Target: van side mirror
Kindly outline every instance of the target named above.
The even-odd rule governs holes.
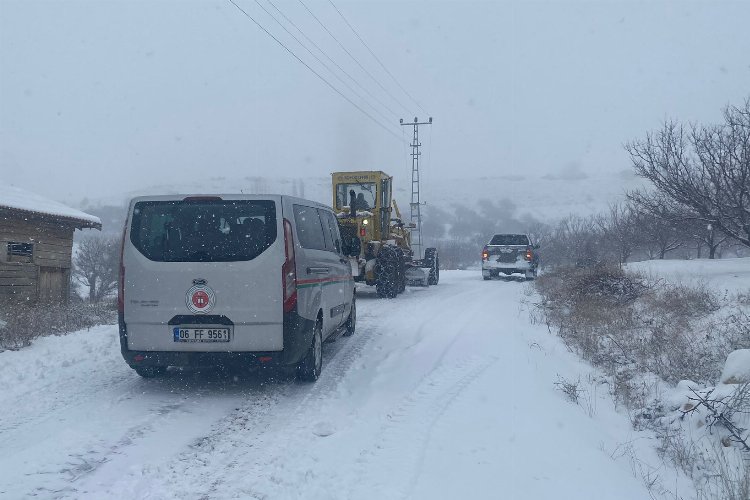
[[[533,244],[533,249],[539,249],[540,247],[540,245],[539,244],[535,244],[534,246]]]

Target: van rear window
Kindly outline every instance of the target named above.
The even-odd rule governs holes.
[[[130,241],[149,260],[163,262],[223,262],[252,260],[268,248],[277,238],[276,203],[270,200],[185,200],[181,201],[144,201],[135,204],[131,224]]]
[[[490,245],[512,245],[529,246],[529,241],[527,235],[511,234],[498,234],[493,236]]]

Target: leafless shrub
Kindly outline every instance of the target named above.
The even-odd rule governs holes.
[[[554,384],[567,398],[571,402],[575,404],[579,404],[579,399],[581,395],[582,391],[579,386],[580,386],[580,378],[574,382],[566,379],[558,375],[558,380]]]
[[[672,498],[679,499],[678,495],[674,495],[664,486],[661,474],[662,467],[655,467],[639,458],[638,454],[635,450],[632,441],[628,441],[617,446],[610,454],[611,459],[627,459],[630,465],[632,475],[640,479],[646,488],[651,499],[655,500],[658,498]]]
[[[693,413],[703,408],[707,411],[706,423],[709,429],[716,425],[720,425],[729,433],[728,442],[737,443],[745,452],[750,452],[750,445],[748,441],[747,429],[740,427],[736,422],[735,417],[739,414],[750,414],[750,382],[738,386],[731,395],[724,397],[712,397],[714,390],[709,390],[705,392],[691,390],[694,396],[689,398],[695,404],[689,409],[683,412],[686,414]]]
[[[0,314],[0,350],[21,348],[29,345],[35,338],[46,335],[58,335],[71,332],[101,324],[114,323],[116,319],[116,309],[113,302],[104,302],[89,304],[78,302],[72,302],[68,304],[36,306],[14,305],[12,311],[4,310]]]
[[[747,462],[743,463],[730,463],[723,448],[716,446],[711,448],[710,468],[703,483],[697,489],[697,500],[712,500],[716,499],[727,500],[747,500],[750,496],[750,466]]]
[[[660,293],[651,295],[652,302],[648,305],[656,311],[661,311],[668,314],[673,318],[692,318],[704,316],[719,310],[720,306],[718,295],[703,284],[688,285],[682,284],[673,285],[669,284],[663,284]]]
[[[651,428],[655,431],[659,444],[656,449],[661,458],[670,462],[676,467],[690,477],[694,475],[695,464],[701,460],[700,452],[697,448],[694,442],[685,438],[684,434],[679,431],[668,426],[655,426]]]
[[[632,369],[616,370],[613,376],[613,382],[611,390],[616,402],[627,408],[643,408],[647,405],[648,397],[650,392],[643,382],[639,382],[635,377]]]

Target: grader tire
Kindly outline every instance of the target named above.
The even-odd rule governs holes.
[[[403,293],[406,289],[407,282],[406,277],[406,258],[399,250],[399,264],[398,268],[399,272],[398,287],[398,293]]]
[[[380,250],[377,258],[376,267],[377,272],[376,279],[376,290],[378,297],[385,298],[395,298],[399,292],[399,259],[397,254],[392,249],[384,248]]]
[[[426,248],[425,251],[425,255],[424,262],[429,266],[429,270],[428,285],[437,285],[439,281],[440,274],[439,265],[439,258],[438,253],[436,248]]]

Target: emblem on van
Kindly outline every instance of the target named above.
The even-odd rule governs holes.
[[[191,312],[199,314],[203,313],[204,314],[209,312],[214,307],[215,301],[215,293],[211,288],[204,284],[197,284],[188,289],[186,296],[186,305]]]

